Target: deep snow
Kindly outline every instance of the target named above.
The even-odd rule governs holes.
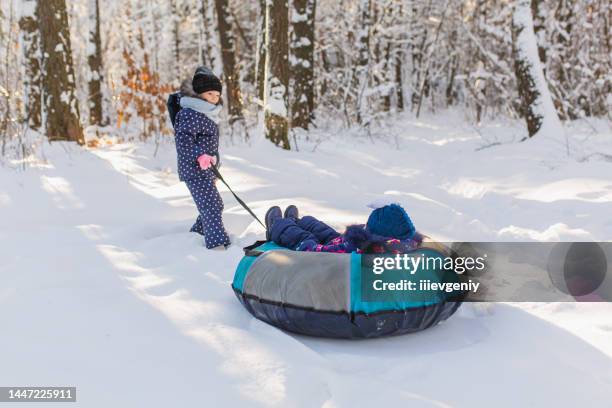
[[[285,333],[252,318],[239,304],[229,286],[243,246],[263,236],[263,230],[233,199],[228,191],[219,183],[226,206],[224,220],[235,244],[225,253],[206,251],[197,235],[187,232],[196,215],[193,203],[175,173],[174,145],[165,142],[155,158],[152,144],[116,144],[89,151],[64,144],[43,145],[38,158],[26,171],[0,167],[0,328],[0,385],[76,385],[78,403],[65,406],[106,407],[263,406],[267,407],[456,406],[607,406],[612,397],[612,307],[608,304],[557,303],[464,305],[457,315],[437,327],[418,334],[368,341],[346,341],[315,339]],[[300,140],[300,152],[279,150],[264,140],[222,148],[223,175],[261,217],[269,205],[297,203],[303,213],[311,213],[338,227],[366,220],[369,202],[386,195],[404,204],[419,230],[439,240],[612,240],[612,147],[610,130],[598,125],[598,133],[578,123],[565,130],[570,139],[545,139],[516,143],[520,130],[510,125],[491,124],[475,129],[450,114],[444,119],[407,119],[378,130],[373,138],[313,132],[309,141]]]

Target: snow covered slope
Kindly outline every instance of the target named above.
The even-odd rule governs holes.
[[[389,406],[445,407],[450,406],[607,406],[612,398],[612,307],[608,304],[527,304],[465,305],[453,318],[430,330],[413,335],[367,341],[343,341],[308,338],[284,333],[252,318],[235,299],[229,285],[244,246],[263,236],[263,231],[220,184],[226,207],[224,218],[235,245],[224,253],[205,251],[199,236],[186,232],[197,214],[186,189],[176,178],[174,146],[169,142],[153,157],[154,145],[122,144],[89,151],[63,144],[45,145],[40,160],[25,172],[0,168],[0,194],[0,385],[76,385],[78,403],[65,406],[102,407],[336,407]],[[480,130],[485,140],[474,129],[451,120],[441,125],[431,121],[405,121],[381,131],[387,141],[316,135],[300,143],[300,152],[284,152],[259,139],[250,146],[224,146],[222,174],[260,216],[271,204],[294,204],[340,228],[353,222],[363,222],[370,210],[365,205],[384,194],[405,204],[418,229],[438,239],[469,240],[612,240],[612,164],[604,159],[612,153],[610,134],[576,135],[570,140],[500,144],[514,136],[512,127],[491,126]]]

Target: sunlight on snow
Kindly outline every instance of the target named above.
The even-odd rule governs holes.
[[[77,209],[84,208],[84,204],[75,196],[69,182],[64,177],[51,177],[43,175],[40,178],[43,189],[52,195],[53,200],[60,209]]]
[[[418,193],[410,193],[402,192],[394,190],[384,191],[383,195],[398,196],[404,196],[413,198],[417,200],[435,204],[444,208],[450,209],[454,211],[451,207],[441,202],[437,201]]]
[[[501,237],[506,236],[510,236],[514,239],[521,239],[539,241],[563,241],[569,239],[575,239],[592,240],[593,238],[589,232],[583,229],[573,229],[563,223],[557,223],[550,226],[546,229],[542,231],[511,225],[503,228],[499,230],[498,235]]]
[[[236,156],[223,154],[223,163],[228,162],[226,161],[231,161],[242,164],[247,165],[251,168],[262,170],[264,171],[276,173],[278,171],[275,169],[251,162],[242,158]]]
[[[560,200],[577,200],[597,203],[612,202],[612,184],[610,180],[589,178],[572,178],[541,185],[520,194],[517,198],[544,202],[548,203]]]
[[[412,178],[422,173],[422,170],[412,168],[404,167],[391,167],[384,169],[372,169],[377,171],[381,174],[388,177]]]
[[[178,189],[174,189],[172,185],[178,185],[178,180],[175,174],[161,171],[153,171],[140,165],[130,149],[123,148],[121,154],[117,154],[114,150],[96,150],[91,152],[98,157],[105,160],[118,172],[126,175],[128,182],[139,190],[149,195],[159,199],[170,198],[188,194],[187,189],[180,185]]]
[[[473,140],[479,140],[478,136],[473,135],[471,136],[458,136],[450,138],[439,139],[431,142],[431,144],[433,144],[439,146],[443,146],[449,143],[457,142],[461,142]]]
[[[612,185],[609,180],[592,178],[570,178],[539,185],[536,179],[532,180],[532,185],[528,185],[506,181],[469,178],[459,178],[455,183],[448,183],[443,186],[449,193],[470,199],[482,199],[486,193],[491,192],[510,195],[520,199],[549,203],[564,200],[573,200],[598,203],[612,202]]]
[[[242,381],[238,386],[241,394],[266,406],[277,406],[286,399],[286,380],[284,362],[245,330],[223,324],[224,306],[215,301],[203,301],[193,298],[188,290],[180,288],[174,290],[172,278],[159,276],[154,269],[145,268],[137,264],[141,255],[108,245],[97,245],[98,251],[121,273],[120,277],[129,285],[129,289],[138,297],[165,315],[180,331],[221,356],[224,360],[221,371]]]
[[[451,185],[442,186],[451,194],[460,196],[471,199],[481,199],[486,193],[492,189],[493,183],[486,183],[481,180],[470,179],[464,178],[460,178],[458,181]]]
[[[93,224],[87,224],[85,225],[79,225],[75,227],[86,237],[91,240],[98,240],[107,238],[110,236],[106,233],[101,225]]]
[[[137,158],[130,150],[126,150],[121,154],[111,151],[97,150],[92,152],[99,157],[109,162],[114,169],[127,176],[129,183],[141,191],[155,198],[165,200],[171,206],[191,206],[191,199],[187,187],[179,181],[175,172],[157,171],[152,171],[138,163]],[[224,172],[232,182],[232,189],[237,192],[246,192],[269,186],[264,180],[246,173],[225,167]],[[228,192],[227,188],[219,181],[218,188],[220,192]],[[273,171],[260,166],[250,166],[265,170]],[[239,162],[238,158],[231,156],[231,160]],[[222,160],[226,161],[229,157],[225,156]]]

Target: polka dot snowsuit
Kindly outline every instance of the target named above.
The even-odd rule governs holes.
[[[185,182],[199,211],[199,216],[190,231],[204,235],[206,247],[211,248],[231,243],[222,222],[223,201],[215,185],[216,178],[210,169],[202,170],[197,160],[203,153],[212,156],[217,155],[219,140],[218,126],[204,114],[188,108],[184,108],[179,111],[176,117],[175,128],[175,138],[178,160],[178,171],[179,179]]]

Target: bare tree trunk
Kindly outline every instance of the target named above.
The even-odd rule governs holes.
[[[370,33],[372,21],[371,18],[371,0],[360,0],[359,7],[360,21],[356,41],[356,46],[358,47],[357,56],[357,60],[355,64],[352,85],[353,90],[357,93],[356,100],[357,120],[359,124],[364,124],[365,97],[364,94],[368,83],[370,56]]]
[[[292,56],[291,72],[293,79],[292,123],[292,127],[299,127],[307,130],[312,116],[314,105],[314,76],[313,72],[314,58],[314,44],[315,14],[316,0],[293,0],[294,13],[292,18],[293,32],[293,36],[291,44]]]
[[[180,66],[180,20],[180,16],[178,8],[177,0],[171,0],[170,4],[172,13],[173,25],[172,29],[172,33],[174,41],[174,58],[176,65],[176,72],[177,78],[180,78],[181,71]]]
[[[457,72],[458,66],[458,56],[454,55],[451,60],[450,65],[450,69],[449,78],[445,94],[447,107],[449,107],[453,104],[455,96],[454,89],[454,83]]]
[[[289,77],[288,54],[289,49],[288,42],[288,0],[269,0],[266,4],[266,36],[267,40],[266,61],[266,88],[264,105],[265,109],[265,136],[275,144],[285,149],[291,149],[288,137],[289,122],[288,117],[288,95]]]
[[[403,69],[405,54],[404,49],[405,51],[404,45],[400,43],[400,44],[396,46],[395,52],[395,61],[394,65],[395,73],[395,89],[397,101],[397,110],[401,112],[404,110],[404,86]],[[401,3],[396,6],[397,10],[398,18],[402,18],[404,14],[404,9]],[[404,33],[400,33],[400,39],[402,43],[405,39]]]
[[[421,83],[419,89],[419,93],[417,106],[416,117],[419,117],[423,101],[424,101],[425,97],[429,96],[430,80],[430,68],[432,64],[432,59],[430,55],[427,59],[426,64],[424,69],[421,69]],[[451,1],[447,1],[444,7],[442,15],[439,22],[436,27],[434,38],[429,47],[429,49],[437,46],[438,41],[441,30],[446,18],[446,12]],[[433,91],[431,95],[432,99],[432,106],[434,106],[433,101],[434,94]],[[423,67],[421,60],[421,67]]]
[[[84,144],[84,137],[79,117],[79,111],[75,91],[75,76],[74,72],[66,6],[65,0],[42,0],[38,2],[39,26],[44,57],[43,66],[43,81],[46,118],[46,128],[47,136],[50,141],[75,141],[80,144]]]
[[[557,20],[558,28],[563,34],[557,34],[554,41],[560,49],[561,58],[566,58],[568,53],[568,48],[570,45],[569,39],[571,35],[573,27],[572,21],[573,17],[572,6],[573,2],[565,0],[560,0],[555,11],[555,20]],[[571,103],[567,103],[569,99],[567,92],[574,87],[570,86],[566,68],[561,64],[556,64],[556,76],[559,86],[553,96],[554,102],[561,119],[564,120],[570,119],[574,121],[578,116]]]
[[[397,104],[397,108],[399,112],[403,111],[405,107],[404,102],[404,95],[403,66],[403,52],[399,48],[396,52],[395,63],[395,76],[396,90]]]
[[[16,136],[18,141],[17,148],[21,151],[17,154],[23,158],[25,158],[27,150],[26,145],[23,141],[21,129],[17,129],[15,119],[20,120],[19,107],[13,105],[14,101],[14,95],[17,90],[16,81],[12,80],[10,72],[15,72],[16,64],[12,63],[15,59],[15,55],[14,51],[20,42],[13,37],[15,18],[20,18],[15,13],[14,1],[12,0],[7,5],[8,16],[4,15],[4,7],[0,8],[0,43],[3,47],[0,51],[4,54],[4,58],[0,63],[0,79],[2,83],[1,99],[3,103],[0,107],[0,156],[4,158],[7,151],[7,144],[9,140]],[[34,13],[35,3],[34,3],[27,14],[32,16]],[[5,23],[7,28],[5,32]],[[25,161],[23,167],[25,170]]]
[[[100,126],[104,124],[103,113],[103,101],[101,87],[103,81],[102,66],[102,54],[100,26],[99,0],[89,0],[89,22],[90,26],[89,33],[88,62],[90,73],[88,85],[89,91],[89,121],[90,125]]]
[[[238,70],[236,65],[235,40],[230,21],[230,16],[228,0],[215,0],[218,25],[222,53],[223,74],[226,86],[227,102],[230,124],[239,119],[243,119],[243,111],[242,98],[240,90]]]
[[[529,137],[533,136],[545,126],[547,133],[559,134],[563,132],[561,125],[552,101],[544,75],[541,62],[538,55],[537,41],[534,31],[530,0],[519,0],[515,5],[512,24],[512,30],[515,72],[516,76],[519,96],[521,100],[521,112],[526,121]]]
[[[267,41],[266,37],[267,33],[266,26],[266,13],[267,9],[266,4],[266,0],[259,0],[258,28],[257,43],[256,68],[256,80],[257,94],[260,101],[263,101],[265,97],[265,87],[266,47]]]
[[[458,36],[457,27],[455,26],[449,36],[449,48],[452,50],[453,54],[449,63],[449,77],[448,82],[445,93],[447,107],[451,106],[454,102],[455,96],[455,80],[459,66],[459,57],[456,51],[457,43],[458,43],[457,38]],[[463,21],[463,2],[460,6],[460,21]]]
[[[23,0],[22,13],[19,24],[24,52],[24,58],[26,62],[24,82],[26,99],[26,109],[28,117],[28,123],[31,128],[37,130],[42,127],[42,86],[40,50],[40,37],[37,16],[37,7],[36,0]]]
[[[388,74],[391,70],[391,64],[392,66],[391,57],[391,41],[390,43],[391,37],[385,38],[386,43],[383,70],[385,74],[385,79]],[[383,111],[388,113],[391,109],[391,89],[388,89],[383,96]]]

